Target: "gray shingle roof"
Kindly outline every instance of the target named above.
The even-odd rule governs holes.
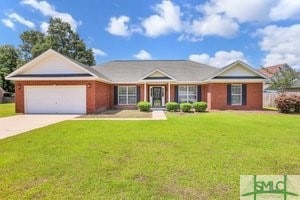
[[[192,61],[184,60],[127,60],[121,61],[115,60],[117,61],[112,61],[98,65],[92,67],[101,74],[108,78],[114,82],[136,82],[140,79],[153,71],[157,69],[169,75],[174,78],[178,81],[200,81],[204,80],[209,77],[218,72],[221,69],[198,63]]]

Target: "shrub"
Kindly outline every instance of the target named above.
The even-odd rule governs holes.
[[[292,100],[292,107],[293,105],[294,112],[299,113],[300,111],[300,96],[293,95],[291,98],[292,98],[291,102]]]
[[[166,108],[169,112],[172,111],[177,111],[179,108],[179,104],[175,102],[169,102],[167,103],[166,104]]]
[[[284,95],[277,97],[275,100],[276,107],[278,108],[279,112],[286,113],[290,112],[291,108],[291,103],[289,97],[288,97]]]
[[[295,96],[297,95],[292,96],[288,96],[282,95],[278,97],[275,100],[276,107],[278,108],[279,112],[286,113],[288,113],[292,111],[297,112],[299,112],[300,108],[300,96]]]
[[[180,105],[180,109],[184,112],[189,112],[192,108],[192,104],[190,103],[181,103]]]
[[[193,108],[194,108],[196,112],[204,112],[205,111],[207,107],[207,103],[205,102],[194,102],[193,104]]]
[[[146,111],[146,112],[150,111],[151,105],[149,102],[145,101],[140,101],[137,105],[140,111]]]
[[[295,112],[300,113],[300,96],[296,96],[295,99],[296,97],[295,111]]]

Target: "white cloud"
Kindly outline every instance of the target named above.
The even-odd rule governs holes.
[[[203,19],[198,20],[194,20],[191,25],[191,30],[190,30],[193,35],[200,36],[212,35],[216,35],[224,37],[230,37],[234,35],[235,35],[239,28],[239,25],[231,19],[223,16],[217,15],[211,15],[209,16],[208,16]]]
[[[42,22],[40,25],[41,32],[45,34],[47,34],[48,29],[49,25],[50,24],[46,22]]]
[[[247,62],[247,61],[243,53],[243,52],[232,50],[230,51],[218,51],[212,56],[209,55],[204,53],[202,54],[193,54],[189,56],[189,59],[193,61],[202,63],[210,65],[216,67],[220,68],[225,66],[237,60],[241,60],[245,62]]]
[[[19,23],[24,25],[28,27],[29,28],[33,29],[35,28],[35,24],[31,21],[24,19],[25,18],[16,13],[12,13],[8,15],[9,18],[14,21],[19,22]]]
[[[9,19],[3,19],[1,20],[3,24],[7,27],[11,29],[14,29],[15,27],[14,23]]]
[[[120,36],[130,36],[131,34],[130,28],[129,28],[128,24],[130,20],[131,19],[127,16],[121,16],[119,17],[111,17],[108,26],[107,25],[106,29],[110,34]]]
[[[58,12],[54,6],[50,4],[46,1],[30,0],[22,0],[21,3],[21,4],[28,5],[39,11],[45,16],[53,17],[54,18],[59,18],[63,20],[61,21],[68,22],[73,30],[76,31],[77,27],[82,23],[80,21],[76,21],[69,13]]]
[[[274,20],[283,20],[291,18],[300,18],[300,1],[298,0],[280,0],[278,4],[274,7],[271,10],[270,14],[270,18]]]
[[[152,59],[152,58],[151,54],[144,50],[140,50],[138,53],[133,55],[133,57],[139,60],[148,60]]]
[[[293,18],[300,19],[300,1],[296,0],[255,0],[247,1],[225,0],[211,0],[205,3],[198,6],[198,10],[206,15],[223,14],[227,17],[237,19],[241,23],[247,22],[272,21],[284,20]]]
[[[111,18],[107,30],[112,34],[122,36],[129,36],[134,32],[138,32],[150,37],[156,37],[173,33],[179,33],[178,41],[188,40],[194,42],[201,41],[204,37],[212,35],[228,38],[235,36],[239,30],[241,24],[248,23],[255,23],[259,22],[268,23],[275,21],[290,19],[300,19],[300,0],[254,0],[248,1],[244,0],[240,1],[234,0],[208,0],[201,4],[194,6],[196,8],[197,12],[192,9],[193,5],[189,4],[185,4],[179,5],[170,0],[161,0],[161,2],[153,6],[154,14],[142,19],[140,24],[136,27],[138,31],[132,31],[132,25],[130,25],[130,18],[126,16],[122,16],[118,18],[114,17]]]
[[[263,60],[263,65],[267,66],[270,65],[282,63],[287,63],[292,66],[300,69],[300,24],[296,24],[286,27],[282,27],[275,25],[271,25],[257,31],[258,35],[261,36],[261,40],[259,44],[262,50],[266,52],[266,56]]]
[[[103,51],[99,49],[95,48],[92,48],[92,50],[94,54],[94,55],[99,56],[107,56],[107,54]]]
[[[166,35],[172,33],[179,33],[181,34],[178,39],[179,41],[186,40],[192,41],[194,42],[202,40],[204,36],[213,35],[217,35],[223,37],[230,37],[234,36],[239,29],[239,24],[232,18],[226,16],[222,14],[210,14],[206,15],[205,12],[203,17],[193,17],[189,11],[188,15],[189,15],[188,19],[182,19],[183,15],[187,15],[181,12],[180,6],[171,1],[167,0],[163,0],[159,3],[153,6],[154,14],[147,17],[142,20],[140,26],[136,26],[138,31],[132,31],[130,23],[130,19],[128,16],[114,17],[110,18],[109,26],[105,29],[111,34],[121,36],[130,36],[134,32],[139,32],[149,37],[157,37],[162,35]],[[142,26],[143,30],[140,30]]]
[[[156,37],[162,35],[174,32],[178,32],[181,31],[182,26],[181,25],[181,16],[180,7],[175,4],[172,1],[164,0],[160,3],[155,5],[154,7],[155,15],[152,15],[142,21],[142,26],[145,30],[145,34],[148,36],[152,37]]]
[[[227,0],[210,0],[210,1],[198,6],[198,10],[206,15],[223,14],[228,17],[237,19],[241,23],[245,22],[256,21],[260,21],[265,20],[268,15],[269,11],[271,7],[277,1],[271,0],[253,0],[247,1]]]

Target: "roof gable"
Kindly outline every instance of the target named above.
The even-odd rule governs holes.
[[[236,63],[238,64],[231,66],[233,67],[228,68],[227,70],[217,76],[223,76],[221,77],[226,76],[257,76],[257,72],[256,74],[253,70],[249,70],[248,68],[244,67],[239,63]]]
[[[152,71],[146,75],[142,77],[139,81],[148,80],[176,80],[173,77],[166,73],[158,69],[156,69]]]
[[[50,49],[45,52],[16,70],[7,76],[6,79],[12,80],[16,80],[19,78],[46,78],[52,77],[50,78],[61,77],[59,78],[68,77],[80,77],[99,78],[98,72],[94,73],[94,69],[93,69],[82,64],[74,61],[72,59],[65,56],[51,49]]]
[[[267,77],[258,71],[241,61],[236,61],[236,62],[229,64],[231,65],[226,66],[223,68],[217,73],[213,75],[210,79],[267,79]]]
[[[58,57],[54,55],[51,55],[46,58],[42,60],[38,63],[27,68],[22,70],[21,73],[22,74],[76,74],[87,73],[86,71],[78,67],[74,66],[74,64],[70,62],[67,61],[67,60],[60,57]]]

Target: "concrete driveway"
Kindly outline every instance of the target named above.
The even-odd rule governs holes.
[[[79,116],[80,115],[60,115],[40,114],[26,114],[22,115],[18,115],[7,117],[0,118],[0,139],[6,138],[15,135],[35,129],[39,128],[56,123],[66,120],[72,119]]]

